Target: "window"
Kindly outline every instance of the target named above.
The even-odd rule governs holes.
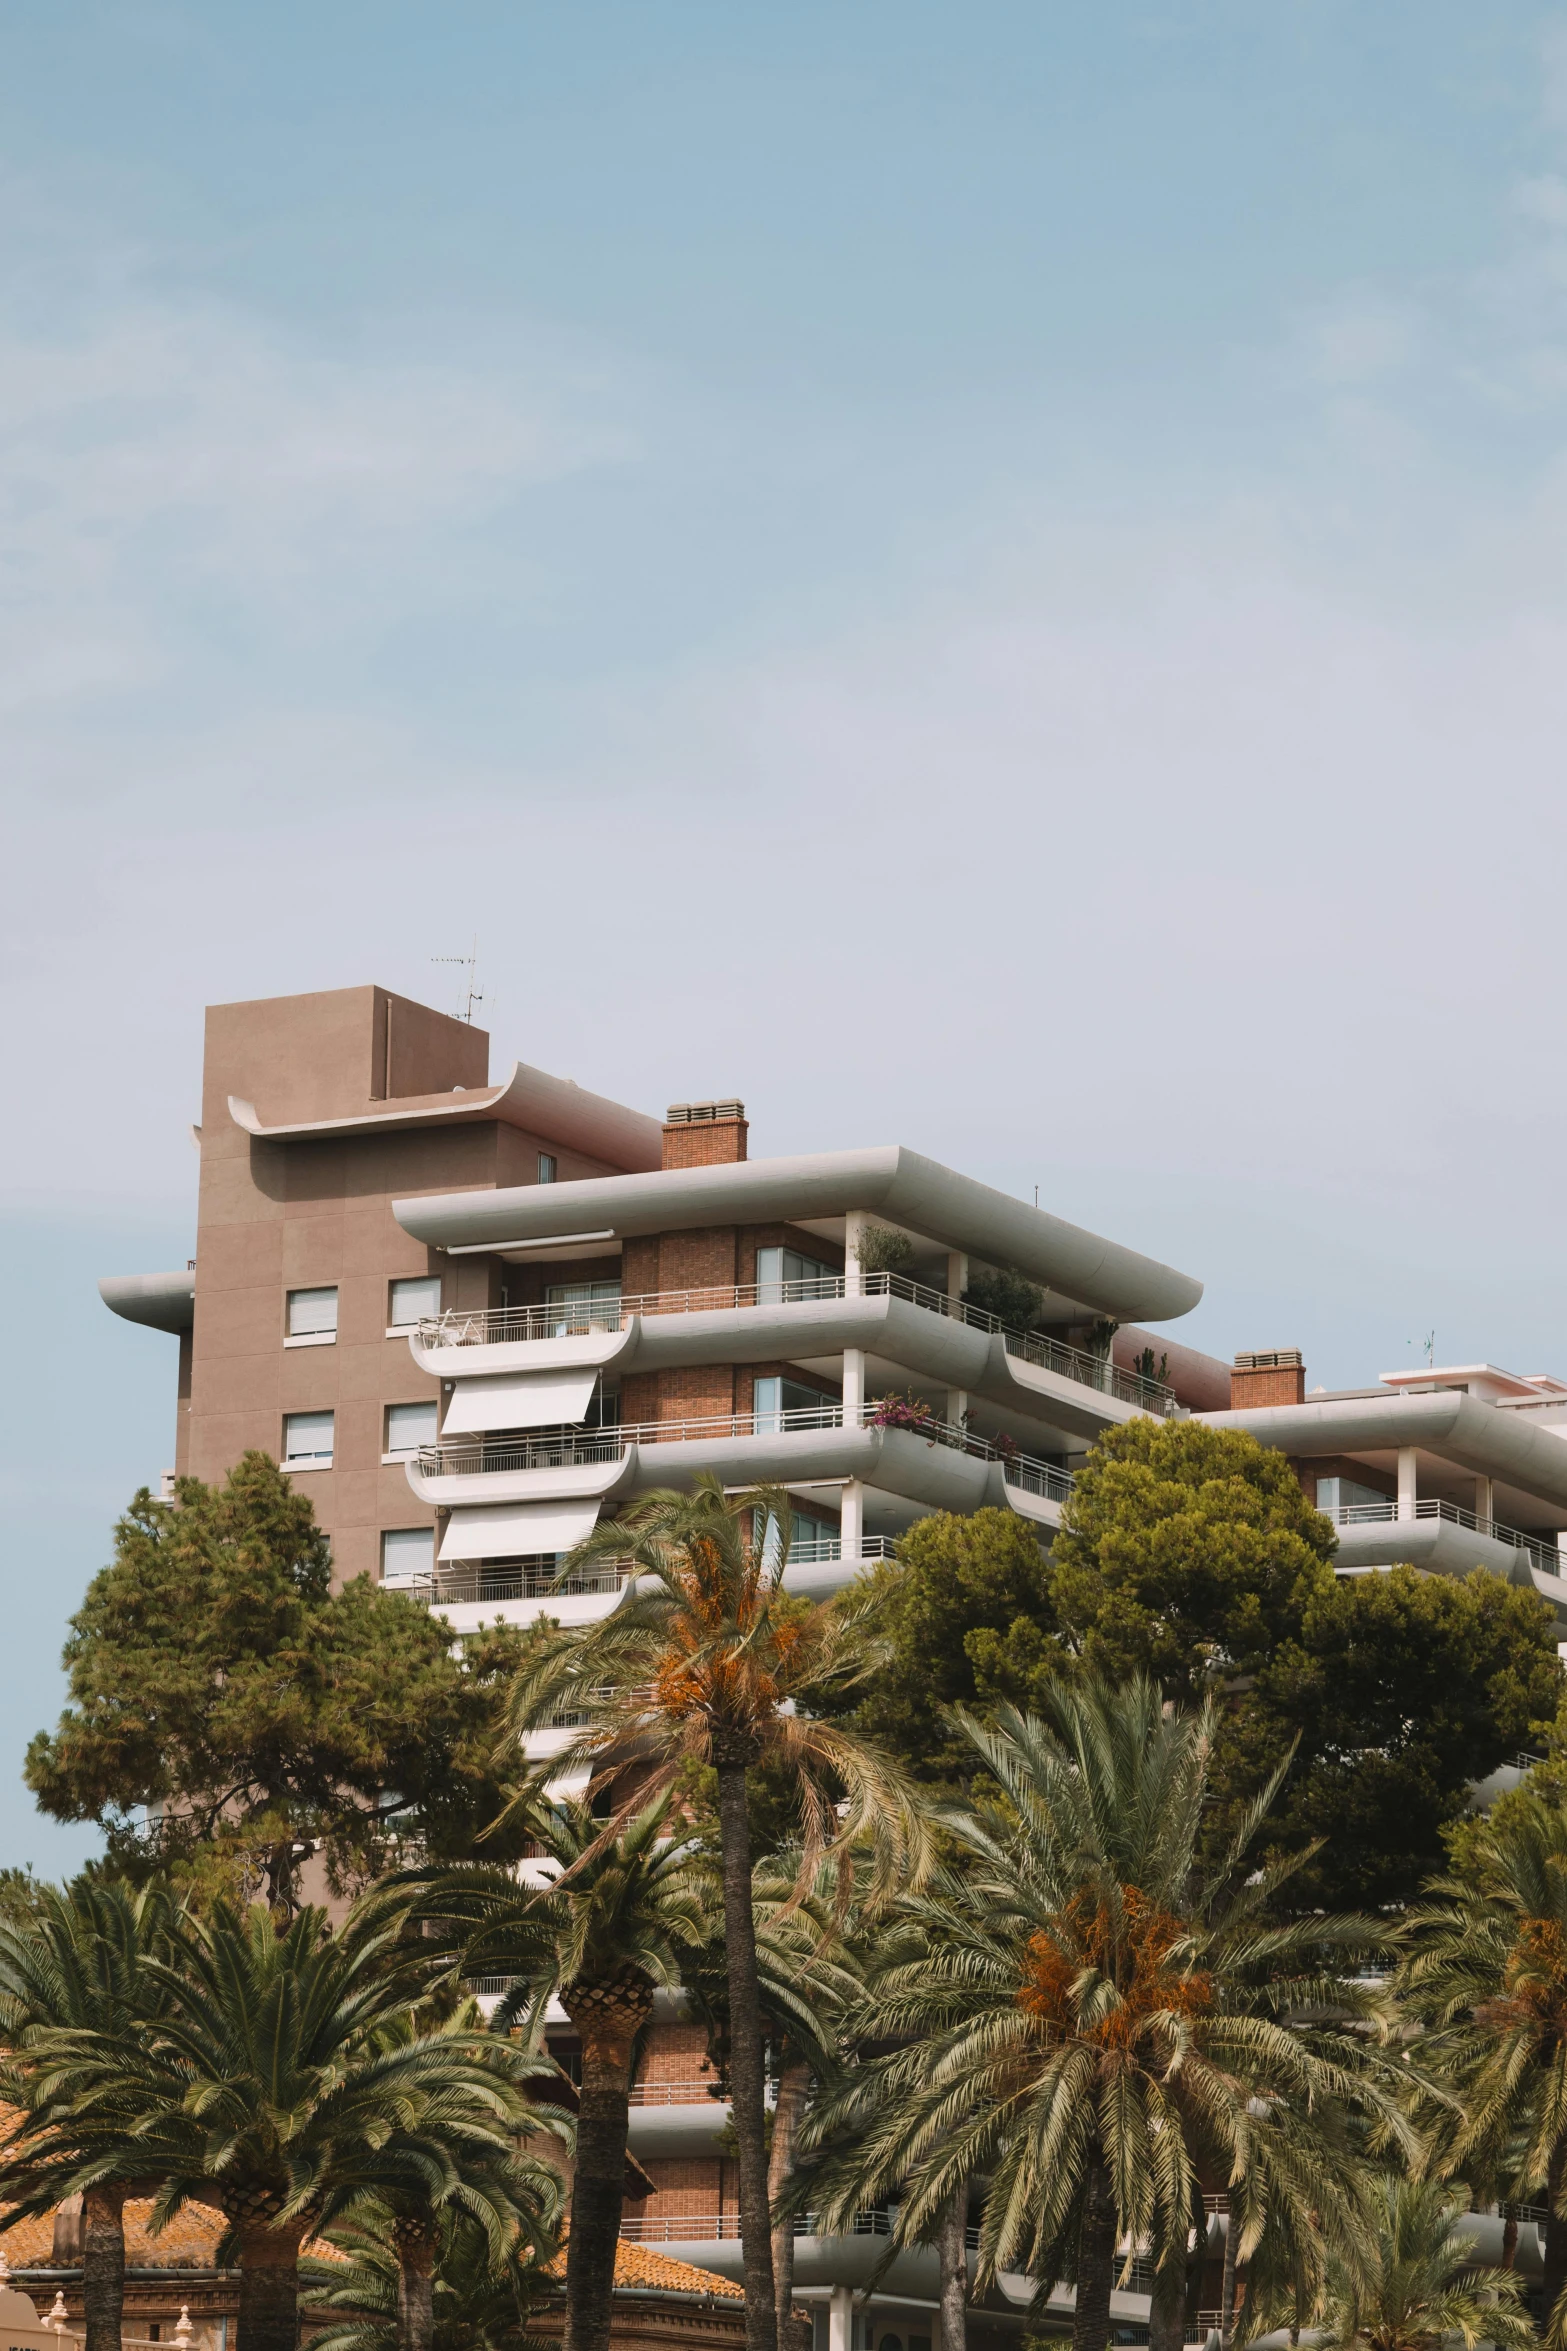
[[[294,1290],[287,1292],[286,1344],[309,1345],[335,1342],[338,1326],[338,1290],[334,1286]]]
[[[387,1530],[382,1537],[382,1581],[389,1585],[405,1585],[432,1577],[434,1569],[434,1529],[430,1527]]]
[[[334,1413],[330,1410],[289,1414],[284,1417],[284,1466],[289,1469],[332,1466],[334,1443]]]
[[[1340,1523],[1374,1523],[1391,1517],[1396,1506],[1393,1500],[1370,1487],[1344,1477],[1326,1477],[1318,1479],[1316,1505],[1319,1510],[1337,1517]]]
[[[415,1454],[421,1446],[434,1444],[437,1437],[437,1402],[432,1398],[415,1402],[389,1405],[386,1413],[385,1450],[388,1457],[403,1459]]]
[[[774,1375],[756,1378],[754,1385],[755,1433],[760,1434],[777,1433],[788,1426],[787,1416],[794,1413],[812,1411],[822,1413],[824,1418],[814,1425],[825,1425],[825,1412],[834,1408],[835,1400],[818,1390],[786,1377]]]
[[[538,1180],[540,1184],[553,1183],[557,1180],[557,1160],[555,1155],[541,1152],[538,1155]]]
[[[838,1560],[841,1556],[840,1526],[807,1513],[796,1511],[791,1513],[790,1534],[790,1562],[803,1565]],[[775,1520],[769,1517],[763,1537],[763,1558],[769,1564],[776,1565],[778,1552]]]
[[[423,1320],[437,1318],[441,1311],[441,1283],[438,1275],[393,1280],[390,1285],[389,1304],[389,1332],[409,1329]]]
[[[790,1249],[776,1247],[758,1249],[756,1261],[758,1304],[776,1304],[837,1294],[841,1278],[829,1265]]]
[[[548,1286],[546,1293],[546,1308],[557,1310],[559,1319],[555,1325],[554,1335],[563,1336],[595,1330],[620,1328],[621,1288],[619,1280],[598,1280]]]

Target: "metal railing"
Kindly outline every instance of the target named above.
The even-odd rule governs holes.
[[[646,2243],[738,2241],[741,2231],[738,2211],[727,2211],[648,2217],[623,2215],[619,2234],[624,2240]],[[848,2226],[829,2233],[834,2236],[883,2237],[892,2234],[893,2216],[883,2212],[857,2212]],[[815,2214],[801,2213],[794,2216],[793,2233],[796,2238],[817,2238],[823,2234]]]
[[[509,1344],[619,1331],[634,1317],[811,1304],[854,1296],[892,1296],[1001,1339],[1007,1352],[1096,1392],[1111,1395],[1157,1417],[1168,1417],[1176,1402],[1168,1385],[1116,1365],[1109,1359],[1007,1323],[1002,1318],[895,1271],[861,1274],[852,1290],[848,1276],[687,1288],[564,1305],[511,1307],[475,1312],[452,1310],[418,1324],[419,1341],[428,1348]]]
[[[836,1429],[845,1426],[843,1406],[829,1402],[821,1406],[627,1424],[595,1429],[569,1429],[537,1436],[475,1437],[443,1440],[419,1449],[417,1460],[421,1474],[432,1477],[456,1477],[608,1463],[622,1457],[630,1447]],[[904,1408],[894,1399],[864,1405],[859,1427],[898,1427],[922,1441],[1002,1465],[1005,1483],[1041,1497],[1064,1502],[1073,1490],[1073,1474],[1022,1452],[1006,1439],[987,1440],[958,1425],[924,1413],[902,1417]]]
[[[1453,1502],[1437,1498],[1416,1499],[1411,1510],[1401,1508],[1397,1500],[1390,1498],[1376,1502],[1341,1505],[1320,1512],[1339,1528],[1438,1520],[1457,1525],[1526,1553],[1542,1571],[1561,1578],[1567,1565],[1553,1538],[1532,1534],[1486,1517]]]
[[[629,2103],[634,2106],[663,2106],[677,2104],[723,2103],[723,2093],[718,2078],[715,2074],[704,2079],[673,2081],[651,2081],[634,2084],[629,2091]]]
[[[563,1578],[553,1563],[539,1565],[521,1562],[475,1563],[435,1568],[431,1573],[394,1587],[425,1606],[619,1592],[631,1570],[617,1564],[576,1571]]]

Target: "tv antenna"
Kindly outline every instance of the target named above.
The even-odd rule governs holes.
[[[467,957],[453,956],[434,956],[431,963],[456,966],[466,971],[465,1009],[456,1016],[471,1026],[475,1006],[483,1003],[486,999],[477,986],[477,937]]]
[[[1406,1343],[1412,1347],[1418,1345],[1426,1354],[1429,1368],[1434,1369],[1434,1327],[1418,1342],[1411,1340]]]

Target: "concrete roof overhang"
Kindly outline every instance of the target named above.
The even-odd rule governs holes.
[[[1259,1409],[1197,1415],[1207,1426],[1243,1428],[1264,1443],[1300,1459],[1419,1447],[1456,1467],[1495,1480],[1567,1511],[1567,1438],[1458,1391],[1321,1400]]]
[[[863,1210],[951,1250],[1018,1268],[1053,1293],[1052,1304],[1063,1319],[1078,1311],[1154,1322],[1189,1312],[1202,1296],[1202,1285],[1192,1277],[992,1189],[898,1145],[419,1198],[393,1203],[398,1221],[411,1236],[446,1250],[527,1250],[573,1235],[605,1239],[714,1225],[784,1221],[808,1225]]]
[[[193,1329],[195,1273],[183,1268],[178,1271],[104,1278],[97,1284],[104,1303],[123,1319],[178,1335]]]
[[[388,1101],[347,1116],[289,1124],[265,1124],[253,1103],[231,1095],[227,1105],[235,1123],[259,1140],[287,1141],[498,1120],[611,1163],[636,1169],[658,1169],[663,1153],[660,1121],[582,1089],[575,1084],[518,1062],[500,1085]]]

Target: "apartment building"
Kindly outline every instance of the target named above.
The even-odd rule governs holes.
[[[1567,1383],[1546,1374],[1514,1375],[1487,1364],[1384,1372],[1374,1388],[1306,1392],[1306,1371],[1298,1349],[1238,1354],[1232,1367],[1230,1406],[1198,1416],[1212,1425],[1240,1427],[1288,1455],[1308,1497],[1338,1529],[1337,1573],[1354,1575],[1406,1562],[1433,1573],[1465,1574],[1481,1565],[1535,1591],[1554,1610],[1563,1636],[1567,1631]]]
[[[1141,1326],[1183,1315],[1202,1294],[1193,1278],[896,1145],[753,1160],[744,1105],[734,1099],[675,1104],[660,1121],[521,1064],[492,1084],[485,1033],[376,987],[216,1007],[207,1014],[196,1256],[178,1270],[103,1281],[113,1311],[179,1337],[177,1470],[216,1480],[248,1446],[270,1451],[311,1496],[341,1580],[370,1573],[442,1612],[458,1635],[498,1616],[586,1622],[619,1604],[613,1574],[556,1589],[557,1563],[606,1510],[707,1469],[735,1488],[776,1481],[792,1497],[791,1585],[830,1592],[930,1511],[1009,1507],[1049,1539],[1086,1447],[1117,1422],[1225,1402],[1221,1368]],[[631,2144],[655,2191],[627,2215],[627,2233],[713,2268],[738,2270],[737,2189],[700,2030],[662,2001],[635,2094]],[[864,2294],[885,2250],[868,2219],[863,2237],[799,2239],[796,2277],[834,2351],[929,2351],[937,2286],[934,2254],[906,2253]],[[972,1294],[1005,1268],[1043,1293],[1042,1327],[1018,1328]],[[975,2317],[976,2351],[1022,2329],[1032,2287],[1013,2279]],[[1123,2325],[1146,2324],[1146,2296],[1117,2298]],[[574,2051],[563,2015],[550,2036],[568,2065]]]

